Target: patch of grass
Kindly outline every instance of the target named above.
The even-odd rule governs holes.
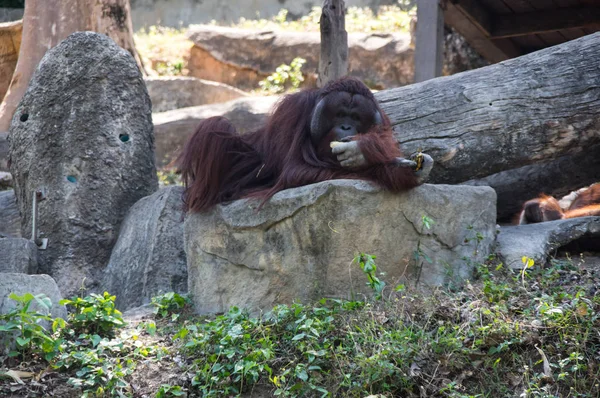
[[[181,175],[177,172],[175,168],[170,168],[166,167],[157,171],[157,175],[160,186],[168,186],[177,185],[182,186],[183,184],[181,177]]]
[[[187,75],[187,61],[193,42],[188,39],[185,34],[185,29],[178,29],[159,26],[152,26],[147,29],[142,29],[134,34],[134,39],[136,47],[144,65],[149,74],[161,76],[174,76]]]
[[[362,33],[381,32],[385,33],[398,32],[408,32],[410,27],[410,21],[415,12],[415,8],[408,12],[397,6],[381,6],[375,14],[369,7],[348,7],[346,16],[345,25],[347,32],[358,32]],[[231,24],[229,26],[246,29],[267,30],[277,30],[309,32],[317,32],[320,30],[319,23],[322,11],[321,7],[312,7],[312,9],[309,14],[297,19],[293,19],[289,18],[289,12],[285,9],[280,10],[277,15],[269,19],[260,18],[254,19],[241,18],[237,23]],[[220,24],[213,20],[211,24],[215,25]]]
[[[571,261],[553,261],[544,268],[525,259],[528,268],[523,272],[509,270],[493,256],[484,264],[478,264],[475,277],[460,291],[448,291],[440,288],[418,291],[406,286],[383,299],[361,301],[321,300],[312,304],[279,305],[266,314],[254,316],[240,308],[232,308],[225,314],[211,317],[179,316],[188,306],[188,299],[172,292],[155,298],[156,320],[114,330],[115,337],[104,337],[88,332],[96,322],[75,331],[73,314],[66,323],[47,335],[60,342],[55,358],[43,359],[44,351],[33,346],[22,358],[29,358],[23,370],[37,358],[50,364],[55,371],[70,376],[70,383],[89,395],[132,396],[134,383],[149,385],[143,393],[149,396],[198,396],[211,397],[234,396],[256,390],[281,397],[364,397],[370,395],[414,397],[596,397],[600,395],[600,334],[600,298],[594,287],[599,284],[600,272],[574,266]],[[376,271],[375,257],[361,252],[356,259],[376,297],[384,282]],[[20,328],[22,305],[9,319]],[[142,370],[160,361],[160,371],[146,374]],[[9,368],[14,358],[4,358],[2,365]],[[96,301],[96,313],[101,313],[105,307]],[[5,383],[0,383],[0,393],[8,391]]]

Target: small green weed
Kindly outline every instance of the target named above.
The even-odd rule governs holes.
[[[288,91],[298,89],[304,80],[304,77],[301,70],[306,60],[302,58],[296,57],[289,65],[283,64],[276,68],[276,71],[265,79],[259,82],[259,85],[263,92],[270,94],[279,94]]]
[[[176,321],[179,317],[179,313],[185,306],[190,304],[189,298],[178,294],[173,292],[170,292],[165,294],[153,297],[151,300],[152,304],[155,308],[154,310],[157,315],[161,318],[165,318],[171,314],[171,321]]]
[[[165,384],[163,384],[159,389],[156,394],[156,398],[182,397],[186,397],[187,395],[186,391],[180,386],[173,386]]]
[[[353,261],[357,263],[367,278],[367,284],[374,292],[374,300],[380,300],[384,297],[382,295],[386,284],[384,281],[379,279],[376,274],[377,268],[375,261],[376,256],[363,253],[361,253],[355,257]]]
[[[102,295],[94,294],[84,298],[74,297],[70,299],[61,300],[60,304],[70,306],[73,310],[73,314],[69,321],[70,326],[78,333],[95,334],[108,337],[112,337],[116,328],[121,328],[125,326],[121,312],[115,308],[115,302],[116,296],[112,295],[105,291]]]

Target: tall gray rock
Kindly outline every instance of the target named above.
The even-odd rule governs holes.
[[[399,283],[422,286],[457,284],[470,276],[475,264],[484,260],[491,252],[495,241],[496,221],[496,195],[492,188],[442,185],[424,185],[401,194],[385,192],[364,181],[334,180],[279,192],[257,213],[257,201],[241,200],[218,206],[211,212],[187,215],[184,227],[185,248],[188,261],[188,285],[196,310],[201,313],[223,312],[233,305],[254,310],[272,308],[273,304],[315,300],[325,297],[349,298],[371,293],[365,285],[366,277],[357,264],[351,264],[353,256],[359,252],[376,255],[377,271],[386,273],[382,278],[388,285],[384,294],[388,294]],[[429,230],[423,226],[423,215],[433,220]],[[422,253],[419,261],[415,261],[414,253],[419,247]]]
[[[183,187],[172,186],[163,188],[152,195],[141,199],[130,210],[122,225],[118,240],[112,252],[108,267],[106,269],[102,288],[117,296],[116,305],[121,311],[150,302],[151,297],[168,292],[187,293],[187,267],[183,239],[183,204],[182,199]]]
[[[120,224],[129,209],[137,200],[156,191],[158,186],[154,156],[154,142],[150,100],[141,74],[133,57],[106,36],[90,32],[77,32],[46,53],[38,66],[29,86],[14,115],[9,133],[11,165],[17,200],[22,216],[22,231],[30,231],[32,219],[31,208],[32,198],[36,190],[45,189],[48,198],[39,204],[39,237],[48,238],[48,249],[40,251],[40,271],[52,276],[65,296],[73,295],[83,283],[89,288],[96,288],[118,235]]]
[[[15,195],[13,190],[8,190],[6,191],[0,191],[0,238],[7,237],[20,237],[23,235],[30,238],[30,233],[21,234],[19,210],[16,202]]]

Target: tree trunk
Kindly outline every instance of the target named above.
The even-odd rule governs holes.
[[[498,64],[447,77],[442,77],[400,88],[380,92],[375,95],[393,123],[397,138],[408,155],[420,148],[434,158],[436,163],[431,174],[431,182],[454,184],[533,164],[543,164],[565,156],[571,156],[592,150],[600,145],[600,69],[597,61],[600,57],[600,32]],[[587,181],[593,175],[600,179],[599,165],[595,162],[591,171],[583,180]],[[554,190],[562,179],[550,178],[548,183]],[[519,201],[527,198],[516,196],[511,200]],[[523,194],[529,195],[533,191],[525,190]],[[516,183],[529,184],[524,180]]]
[[[321,42],[321,48],[318,72],[318,79],[317,83],[318,87],[322,87],[328,82],[347,75],[348,71],[348,40],[347,33],[345,29],[345,14],[346,10],[344,0],[325,0],[322,9],[322,14],[320,20]]]
[[[16,21],[14,22],[0,23],[0,98],[3,98],[8,90],[11,78],[15,69],[17,62],[22,34],[22,21]]]
[[[16,67],[8,90],[0,107],[0,131],[8,131],[14,111],[26,90],[30,79],[46,51],[59,43],[73,32],[90,30],[106,34],[122,47],[132,54],[143,72],[143,66],[134,46],[129,0],[27,0],[24,12],[22,42]]]

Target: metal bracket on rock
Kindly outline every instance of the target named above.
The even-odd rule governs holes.
[[[37,230],[38,208],[38,203],[46,199],[47,196],[45,187],[37,190],[33,196],[32,211],[32,229],[31,240],[37,245],[40,250],[44,250],[47,248],[48,240],[47,238],[39,239],[39,231]]]

